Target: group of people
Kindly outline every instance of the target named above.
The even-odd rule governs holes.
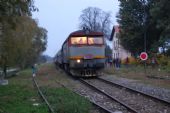
[[[116,68],[120,68],[121,66],[121,59],[119,58],[115,58],[117,59],[113,59],[113,66]]]
[[[120,68],[121,66],[121,59],[119,58],[114,58],[116,59],[110,58],[108,58],[106,62],[107,62],[107,66],[109,67],[113,67],[114,66],[116,68]],[[156,67],[156,66],[158,63],[157,59],[154,57],[153,56],[150,60],[150,64],[152,68]],[[127,57],[124,61],[124,63],[123,64],[127,67],[129,67],[130,61],[131,60]]]
[[[113,67],[114,66],[116,68],[120,68],[121,66],[121,59],[119,58],[115,58],[117,59],[108,59],[108,66]]]
[[[121,67],[121,59],[119,58],[114,58],[116,59],[109,58],[107,62],[108,62],[108,66],[110,67],[114,67],[113,66],[118,69],[119,68]],[[125,60],[125,64],[127,68],[129,63],[129,58],[127,57]]]

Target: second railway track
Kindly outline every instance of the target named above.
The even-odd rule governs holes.
[[[135,111],[133,112],[146,113],[169,113],[170,111],[169,101],[161,100],[155,97],[150,97],[151,95],[150,96],[142,93],[142,92],[133,91],[132,89],[129,89],[126,87],[116,85],[113,83],[104,79],[100,78],[95,78],[97,79],[85,79],[87,80],[82,79],[81,81],[85,82],[85,83],[90,85],[98,90],[107,94],[115,98],[126,106],[127,104],[129,110],[130,109],[132,108]]]
[[[124,107],[128,110],[123,111],[123,113],[126,112],[130,113],[128,112],[133,113],[137,113],[139,112],[128,105],[123,102],[120,101],[114,97],[104,91],[100,89],[94,85],[90,84],[87,80],[81,79],[79,79],[81,82],[85,84],[94,89],[100,93],[101,93],[105,96],[110,100],[110,103],[117,104],[117,103],[121,105],[118,105]],[[113,111],[109,113],[115,113]]]
[[[36,87],[39,94],[43,100],[46,104],[49,110],[49,113],[55,113],[52,107],[49,103],[48,101],[40,89],[40,88],[35,78],[33,76],[33,82],[35,86]]]
[[[112,85],[116,85],[117,87],[124,88],[135,93],[136,93],[149,97],[147,98],[151,98],[166,104],[168,105],[169,104],[170,106],[170,101],[168,101],[164,99],[162,99],[153,95],[148,94],[138,90],[131,88],[127,86],[116,83],[113,82],[99,77],[97,79],[104,82]]]

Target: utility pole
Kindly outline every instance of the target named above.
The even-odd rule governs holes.
[[[145,5],[145,0],[143,0],[143,4],[144,14],[143,20],[144,24],[144,52],[147,52],[146,47],[146,30],[147,32],[146,27],[146,5],[145,7],[146,3]]]
[[[148,53],[147,52],[146,45],[146,33],[147,29],[146,24],[146,17],[147,19],[146,12],[146,1],[144,0],[142,0],[142,4],[144,12],[143,21],[143,25],[144,31],[143,29],[144,33],[144,52]],[[145,74],[146,76],[146,59],[144,62],[144,66]]]

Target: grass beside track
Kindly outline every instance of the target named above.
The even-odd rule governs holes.
[[[5,86],[0,86],[0,113],[48,113],[48,109],[45,104],[39,98],[39,96],[33,85],[32,79],[31,76],[31,70],[29,69],[27,70],[21,71],[18,75],[18,76],[13,77],[9,79],[9,84]],[[39,104],[37,105],[32,105],[34,104]]]
[[[146,74],[144,68],[145,67],[137,66],[131,66],[125,67],[127,66],[123,66],[119,69],[115,69],[114,67],[109,67],[104,70],[104,73],[115,76],[124,78],[136,80],[140,83],[140,82],[142,83],[151,85],[160,87],[170,89],[170,83],[169,85],[170,79],[170,74],[168,69],[168,71],[166,70],[160,69],[159,71],[159,68],[155,68],[147,67],[146,70]],[[166,79],[161,79],[164,78]]]
[[[46,87],[42,88],[41,88],[43,92],[46,96],[49,102],[52,106],[55,112],[58,113],[89,113],[89,111],[91,107],[91,103],[84,98],[78,95],[67,89],[60,87],[62,88],[55,88],[57,89],[53,88]]]

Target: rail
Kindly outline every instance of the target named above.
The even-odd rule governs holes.
[[[129,110],[134,113],[138,113],[138,111],[137,111],[133,108],[121,101],[115,98],[101,90],[93,85],[82,79],[80,79],[80,83],[81,82],[96,90],[105,95],[114,101],[118,102],[119,103],[123,106],[127,108]]]
[[[48,107],[48,108],[50,112],[51,113],[55,113],[53,109],[49,103],[46,98],[43,94],[39,87],[37,82],[33,76],[33,81],[37,89],[39,94],[41,97],[45,102]]]
[[[93,101],[89,100],[90,102],[103,110],[108,113],[114,113],[114,112],[100,105]],[[57,81],[56,81],[59,85],[60,83],[60,85],[68,90],[72,91],[72,90],[71,90],[61,83]],[[80,96],[84,96],[80,94],[75,91],[73,91],[75,94],[79,95]]]
[[[128,90],[141,94],[150,98],[154,99],[158,101],[160,101],[166,104],[170,105],[170,102],[164,99],[159,98],[157,97],[143,92],[129,87],[127,86],[122,85],[108,80],[104,79],[100,77],[97,78],[97,79],[104,82],[112,85],[117,85],[115,86],[126,88]]]

